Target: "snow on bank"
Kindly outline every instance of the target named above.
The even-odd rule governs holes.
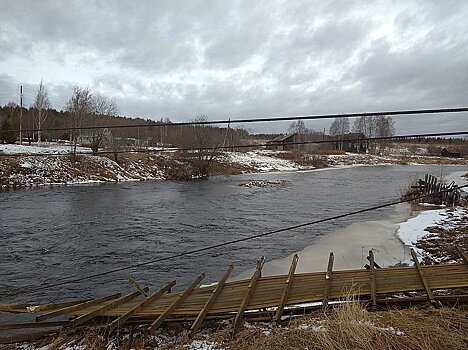
[[[446,209],[440,209],[438,210],[429,210],[420,212],[416,217],[411,218],[405,222],[400,224],[398,229],[397,234],[404,244],[415,249],[418,253],[419,251],[414,244],[421,238],[429,233],[425,229],[438,223],[443,217],[446,213]]]
[[[226,152],[222,155],[220,160],[227,163],[233,163],[254,169],[258,172],[283,171],[292,171],[301,169],[301,167],[293,161],[281,159],[274,156],[279,153],[265,150],[257,150],[243,153],[241,152]]]
[[[0,144],[0,152],[7,154],[68,154],[72,152],[72,148],[70,145],[66,145],[54,143],[42,143],[40,147],[37,144],[29,146],[30,145],[4,144]],[[81,147],[77,147],[76,151],[80,153],[91,153],[90,148]]]
[[[429,235],[435,235],[426,229],[433,226],[437,226],[440,228],[445,230],[454,228],[454,222],[462,219],[466,213],[464,207],[457,207],[452,209],[448,208],[433,210],[420,211],[417,216],[412,218],[400,224],[397,234],[404,244],[412,248],[420,255],[422,255],[422,250],[416,247],[416,242],[422,238]]]

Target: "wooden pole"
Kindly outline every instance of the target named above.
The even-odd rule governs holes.
[[[372,250],[369,251],[370,270],[369,268],[370,274],[370,285],[372,304],[372,308],[374,311],[377,307],[377,294],[376,287],[375,268],[374,255]]]
[[[116,294],[113,294],[108,296],[88,301],[78,304],[70,306],[57,310],[46,313],[36,317],[36,322],[38,322],[66,314],[71,313],[75,311],[87,308],[87,307],[97,305],[110,300],[118,298],[121,296],[121,292]]]
[[[152,332],[158,329],[164,321],[166,317],[170,315],[181,303],[187,299],[187,298],[193,291],[205,276],[205,273],[201,273],[192,283],[187,289],[180,293],[178,298],[149,326],[148,331]]]
[[[281,319],[288,296],[291,289],[295,271],[297,266],[298,260],[298,256],[296,253],[293,257],[289,271],[288,276],[286,279],[284,288],[279,304],[274,317],[274,322],[277,326],[281,320]]]
[[[208,312],[211,307],[217,299],[223,289],[226,282],[234,267],[231,263],[227,268],[225,272],[219,281],[216,287],[207,301],[204,305],[191,327],[189,333],[189,338],[193,338],[193,337],[200,327]]]
[[[243,320],[243,316],[246,309],[254,292],[257,283],[261,275],[261,271],[263,267],[265,260],[263,256],[257,266],[257,267],[251,279],[246,292],[242,301],[241,302],[239,309],[235,317],[233,324],[233,334],[237,333],[241,324]]]
[[[94,310],[75,319],[71,322],[72,326],[77,326],[86,322],[99,315],[104,313],[129,301],[141,295],[141,291],[136,291],[126,295],[108,304],[102,306]],[[146,287],[142,290],[146,292],[150,289]]]
[[[431,289],[430,288],[426,278],[422,269],[419,262],[415,252],[413,248],[412,247],[410,251],[417,270],[423,285],[426,292],[429,300],[433,306],[437,308],[438,306],[437,302],[435,300]]]
[[[163,287],[159,290],[148,297],[139,303],[127,312],[116,319],[108,325],[108,329],[114,329],[119,327],[123,325],[127,319],[145,307],[161,297],[165,293],[169,291],[176,283],[175,280],[168,283]]]
[[[333,269],[334,260],[334,256],[333,252],[330,252],[329,257],[326,274],[325,275],[325,284],[323,297],[322,304],[323,311],[325,311],[326,310],[328,306],[328,302],[331,288]]]

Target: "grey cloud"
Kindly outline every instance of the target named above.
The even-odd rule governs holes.
[[[164,116],[174,120],[187,120],[199,113],[205,113],[211,118],[270,116],[456,106],[465,105],[468,91],[468,23],[463,16],[468,10],[466,2],[413,1],[402,3],[387,2],[337,1],[295,2],[289,1],[136,1],[7,1],[3,1],[0,20],[0,73],[8,73],[9,84],[18,84],[11,72],[19,68],[2,63],[13,57],[30,56],[31,70],[45,64],[35,56],[42,50],[49,54],[48,59],[63,67],[78,67],[93,74],[88,81],[91,89],[117,98],[125,114],[157,118]],[[75,82],[64,76],[48,82],[54,107],[63,108]],[[425,130],[445,128],[467,127],[464,118],[447,116],[445,125],[437,125],[435,117],[426,117]],[[418,124],[410,120],[397,119],[397,131],[420,130]],[[286,129],[288,124],[252,126],[258,131]],[[307,126],[320,130],[328,126],[329,121],[311,123]],[[389,33],[382,31],[382,24],[391,29]],[[38,82],[29,82],[32,90]]]

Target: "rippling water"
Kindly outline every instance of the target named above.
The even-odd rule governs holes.
[[[313,243],[319,236],[357,220],[379,219],[388,216],[393,209],[389,208],[349,218],[320,224],[198,254],[76,283],[64,285],[50,290],[35,291],[34,287],[50,283],[68,276],[83,276],[143,262],[206,246],[372,206],[398,199],[409,183],[428,172],[440,177],[441,166],[375,166],[307,172],[259,174],[212,178],[206,181],[190,182],[150,181],[146,182],[48,188],[0,193],[0,302],[51,301],[102,295],[130,289],[127,279],[132,276],[143,285],[149,285],[155,288],[172,279],[177,279],[179,288],[187,284],[201,271],[208,273],[204,283],[217,281],[228,263],[234,263],[237,274],[252,267],[261,255],[270,260],[282,257]],[[287,179],[286,186],[267,188],[246,188],[237,186],[239,182],[253,179]],[[444,167],[444,173],[462,169],[458,167]],[[32,291],[27,296],[17,292],[19,286],[24,291]]]

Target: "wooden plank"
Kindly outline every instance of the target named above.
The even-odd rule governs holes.
[[[88,301],[78,304],[70,306],[57,310],[40,315],[36,317],[36,322],[42,321],[62,315],[69,314],[75,311],[84,309],[90,306],[94,306],[110,300],[112,300],[120,297],[122,293],[113,294],[108,296]]]
[[[35,313],[39,312],[55,310],[83,303],[94,299],[85,299],[83,300],[79,300],[71,301],[56,303],[35,305],[31,304],[0,304],[0,312],[21,313]]]
[[[61,327],[69,325],[69,321],[51,321],[49,322],[32,322],[20,323],[4,324],[0,324],[0,331],[4,330],[21,329],[43,328],[50,328]]]
[[[141,295],[141,291],[137,291],[126,295],[110,303],[102,306],[73,320],[71,323],[72,326],[77,326],[84,323],[101,314],[116,307],[129,301]],[[146,292],[150,289],[146,287],[142,290]]]
[[[372,304],[372,309],[376,310],[377,306],[377,296],[376,285],[375,270],[375,266],[374,255],[372,250],[370,250],[369,252],[370,270],[369,268],[370,274],[370,285]]]
[[[123,325],[128,318],[135,314],[146,306],[150,304],[154,301],[161,297],[164,293],[168,292],[176,284],[175,280],[168,283],[163,287],[159,290],[140,302],[131,309],[124,314],[120,316],[108,325],[108,329],[112,329],[117,328]]]
[[[201,281],[205,277],[205,273],[201,273],[192,283],[189,287],[179,294],[178,298],[149,326],[148,331],[153,332],[158,329],[167,317],[188,297]]]
[[[281,321],[281,319],[284,309],[292,284],[294,276],[298,261],[298,256],[296,253],[293,257],[289,271],[288,276],[286,279],[284,289],[277,309],[274,318],[274,323],[277,324]]]
[[[247,308],[253,293],[254,293],[255,287],[261,275],[261,271],[263,267],[265,260],[263,256],[257,266],[257,267],[251,279],[246,292],[242,300],[238,311],[235,317],[233,324],[233,334],[236,334],[243,319],[243,316],[246,309]]]
[[[24,334],[20,334],[9,336],[0,336],[0,344],[13,344],[23,342],[36,340],[44,338],[50,336],[54,336],[58,334],[59,330],[49,330],[47,331],[43,331],[31,333],[29,332]]]
[[[193,339],[193,337],[200,327],[208,312],[211,307],[217,299],[223,289],[226,282],[234,267],[231,263],[227,268],[225,272],[219,281],[216,287],[207,301],[204,305],[191,327],[189,333],[189,337]]]
[[[460,256],[463,260],[466,265],[468,265],[468,254],[465,253],[461,247],[457,247],[457,251],[459,252]]]
[[[429,300],[434,307],[438,307],[438,305],[434,298],[432,291],[430,288],[425,275],[421,267],[415,252],[413,248],[412,247],[410,251],[417,270],[426,292]]]
[[[141,286],[140,286],[134,278],[130,276],[128,279],[131,286],[133,286],[136,290],[140,291],[140,293],[146,297],[148,297],[148,296]]]
[[[323,310],[325,311],[328,306],[328,303],[331,286],[332,280],[333,268],[334,260],[334,256],[333,252],[330,252],[329,257],[327,269],[325,277],[325,286],[323,295],[322,306]]]

